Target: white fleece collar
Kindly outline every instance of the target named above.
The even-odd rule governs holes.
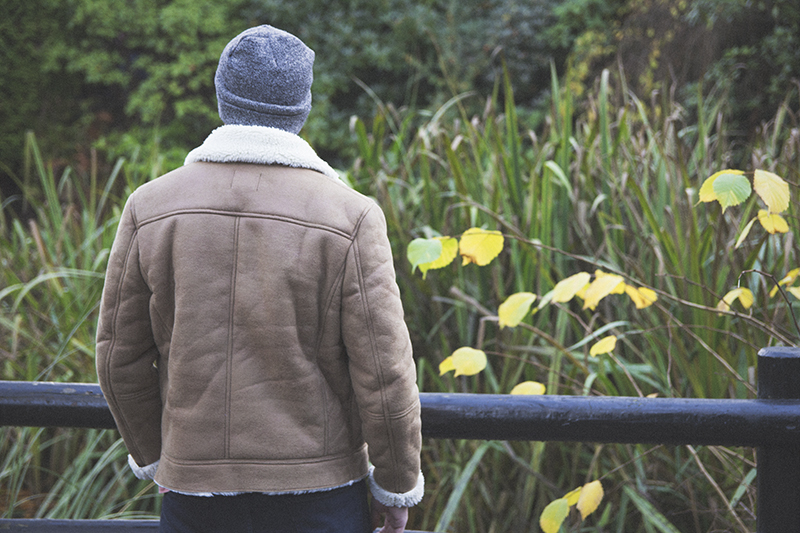
[[[307,142],[295,134],[271,127],[238,125],[224,125],[212,131],[202,144],[187,155],[185,164],[201,161],[227,163],[231,162],[262,164],[271,164],[315,170],[333,179],[339,179],[337,172],[318,156]]]

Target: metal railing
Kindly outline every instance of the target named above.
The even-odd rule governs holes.
[[[758,400],[685,399],[621,397],[525,396],[421,393],[423,436],[430,438],[656,444],[743,446],[757,448],[757,532],[762,533],[782,533],[800,531],[800,348],[765,348],[758,353]],[[0,381],[0,426],[69,427],[112,429],[116,427],[98,385],[91,384]],[[46,520],[0,520],[0,530],[16,528],[30,532],[53,531]],[[82,522],[83,529],[94,523],[90,531],[118,531],[127,527],[144,527],[142,521],[65,521],[73,523]]]

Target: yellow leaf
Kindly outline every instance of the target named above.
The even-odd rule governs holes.
[[[546,391],[545,385],[535,381],[528,381],[517,384],[511,391],[510,394],[513,395],[543,395]]]
[[[715,174],[704,181],[699,192],[699,202],[712,202],[717,199],[713,189],[713,182],[717,174]]]
[[[439,367],[440,372],[440,376],[450,371],[455,370],[455,366],[454,361],[452,356],[445,358],[440,364]]]
[[[580,492],[580,496],[576,508],[580,511],[582,520],[586,518],[586,517],[597,509],[604,495],[602,485],[598,479],[583,486]]]
[[[790,287],[792,288],[788,288],[787,291],[797,298],[800,299],[800,287]]]
[[[541,514],[539,524],[544,533],[558,533],[559,530],[563,522],[568,515],[569,507],[567,500],[563,498],[560,498],[547,505]]]
[[[622,279],[621,277],[616,275],[607,273],[600,270],[596,270],[595,273],[596,278],[600,278],[608,276]],[[625,287],[624,283],[619,285],[618,285],[612,290],[610,294],[623,294],[625,291]]]
[[[737,288],[728,292],[718,304],[716,308],[720,311],[729,311],[732,303],[738,299],[745,309],[749,309],[752,305],[754,301],[754,297],[750,289],[744,288]]]
[[[767,206],[770,213],[780,213],[788,209],[790,198],[789,184],[774,173],[761,170],[756,170],[754,174],[754,190],[760,196]]]
[[[617,336],[611,335],[602,339],[593,345],[590,349],[590,355],[594,357],[595,356],[611,352],[615,349],[617,340]]]
[[[602,299],[610,294],[624,292],[624,279],[618,275],[609,274],[597,271],[595,280],[586,288],[585,299],[583,309],[589,309],[594,310],[598,304]]]
[[[505,327],[516,327],[523,320],[525,316],[530,310],[531,306],[538,296],[529,292],[520,292],[510,296],[499,306],[498,310],[499,324],[501,329]]]
[[[714,190],[713,184],[718,177],[724,174],[730,174],[741,175],[745,172],[738,170],[723,170],[714,174],[705,180],[699,192],[699,202],[710,202],[718,200],[718,198]]]
[[[588,284],[583,287],[583,288],[576,292],[575,296],[584,300],[585,300],[586,296],[586,293],[590,285]]]
[[[558,282],[555,286],[550,301],[564,303],[570,301],[576,294],[588,285],[591,278],[590,274],[586,272],[580,272]]]
[[[788,272],[784,278],[779,281],[779,284],[784,285],[791,285],[800,275],[800,268],[795,268]]]
[[[736,250],[743,243],[750,231],[753,225],[757,218],[752,218],[748,223],[737,240],[734,247]]]
[[[562,497],[567,500],[569,506],[576,505],[579,500],[582,487],[573,490]]]
[[[494,231],[477,228],[469,228],[462,236],[459,243],[459,251],[463,258],[463,266],[471,262],[481,266],[489,264],[503,250],[504,239],[502,235],[499,231]]]
[[[455,370],[455,376],[464,375],[468,376],[477,374],[483,370],[487,364],[486,354],[481,350],[474,349],[469,347],[463,347],[454,351],[453,354],[439,364],[440,376],[451,370]]]
[[[800,275],[800,268],[795,268],[788,273],[784,278],[779,281],[777,286],[773,287],[770,292],[770,297],[774,297],[778,291],[780,286],[791,285]]]
[[[771,234],[780,233],[787,233],[789,230],[788,224],[784,218],[780,215],[775,213],[771,213],[765,210],[759,210],[758,215],[758,220],[767,232]]]
[[[643,309],[653,304],[657,299],[657,294],[651,289],[644,287],[637,288],[626,284],[624,288],[626,293],[634,303],[637,309]]]
[[[423,279],[424,279],[428,270],[443,268],[451,263],[455,258],[458,252],[458,240],[454,238],[444,236],[446,237],[436,237],[434,238],[442,243],[442,251],[438,258],[430,262],[419,264],[418,266],[423,274]]]

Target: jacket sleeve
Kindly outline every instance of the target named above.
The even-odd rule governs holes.
[[[370,462],[375,466],[370,475],[370,486],[374,497],[386,505],[400,507],[415,505],[421,500],[424,490],[420,468],[421,428],[419,394],[410,340],[399,295],[383,213],[377,205],[372,205],[363,215],[352,244],[345,274],[343,292],[342,333],[348,355],[351,378],[362,421],[363,434],[368,445]]]
[[[159,459],[161,446],[161,403],[158,373],[155,364],[159,353],[152,332],[149,311],[150,291],[140,271],[133,196],[125,205],[110,254],[100,308],[96,348],[96,362],[99,382],[118,428],[131,455],[139,466],[150,465]]]

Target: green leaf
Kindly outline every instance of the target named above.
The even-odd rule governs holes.
[[[442,253],[443,245],[441,241],[436,239],[428,239],[418,238],[411,241],[408,246],[407,251],[407,257],[412,266],[412,273],[419,266],[423,264],[430,263],[438,259]]]
[[[423,279],[425,278],[428,270],[443,268],[448,265],[454,260],[458,253],[458,240],[451,237],[436,237],[433,239],[441,242],[442,246],[441,253],[438,258],[433,261],[418,265],[423,274]]]
[[[713,191],[724,212],[727,207],[738,205],[745,201],[750,196],[752,189],[749,181],[743,174],[723,173],[716,178],[713,182]]]
[[[699,192],[699,198],[700,202],[710,202],[718,200],[714,187],[714,183],[719,176],[726,175],[743,175],[744,171],[729,169],[728,170],[718,171],[704,181]]]

